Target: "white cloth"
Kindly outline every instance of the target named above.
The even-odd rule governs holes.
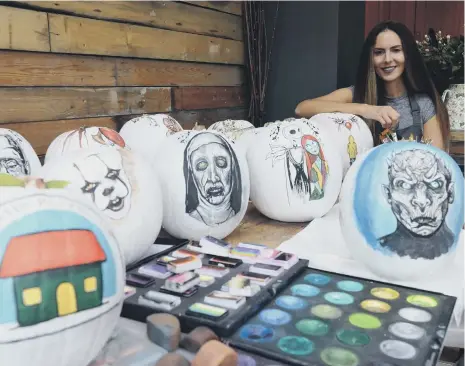
[[[290,239],[281,244],[277,249],[294,254],[301,258],[309,260],[309,267],[374,280],[445,294],[457,298],[451,326],[463,328],[462,319],[464,312],[464,231],[462,230],[454,264],[440,274],[436,280],[420,281],[390,281],[373,274],[369,269],[352,258],[343,238],[339,220],[339,204],[337,204],[323,217],[312,221],[307,227]]]

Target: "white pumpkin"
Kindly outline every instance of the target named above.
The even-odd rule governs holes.
[[[223,238],[228,235],[238,226],[245,214],[247,208],[249,196],[249,176],[245,154],[238,150],[222,134],[206,131],[183,131],[166,139],[162,145],[163,156],[159,156],[154,165],[158,171],[163,193],[163,226],[168,233],[175,237],[195,240],[199,240],[202,236],[209,235],[219,238]]]
[[[321,113],[310,118],[311,122],[324,127],[329,128],[340,150],[343,161],[343,173],[346,174],[350,166],[354,162],[358,155],[373,148],[373,138],[370,129],[363,119],[352,114],[338,113]]]
[[[368,267],[372,272],[389,280],[414,280],[436,275],[449,264],[453,262],[459,234],[464,221],[464,180],[463,175],[454,160],[446,153],[432,146],[414,142],[395,142],[381,145],[359,156],[346,175],[341,192],[340,205],[340,219],[342,231],[348,247],[353,257]]]
[[[11,187],[11,179],[7,179],[5,188],[5,177],[1,176],[0,181],[0,295],[1,302],[0,321],[0,364],[11,366],[35,365],[40,366],[58,365],[77,366],[88,365],[99,353],[113,333],[121,312],[124,292],[124,263],[116,240],[105,221],[95,209],[63,189],[38,189],[45,184],[33,184],[31,180],[26,187]]]
[[[255,128],[253,124],[245,120],[240,120],[226,119],[228,120],[219,121],[214,123],[207,128],[208,131],[213,131],[221,133],[231,140],[235,140],[240,135],[242,130],[249,130]]]
[[[0,128],[0,173],[6,173],[17,177],[37,174],[41,167],[40,161],[36,153],[30,143],[20,134],[10,129]]]
[[[251,184],[251,199],[256,208],[262,213],[270,218],[281,221],[298,222],[304,222],[325,215],[336,202],[342,182],[342,164],[337,147],[331,144],[331,137],[322,129],[314,125],[306,119],[293,119],[286,121],[276,122],[257,133],[247,151],[247,159],[249,167]]]
[[[166,114],[156,114],[152,115],[144,115],[130,120],[123,125],[119,133],[131,149],[139,153],[144,156],[150,161],[154,159],[158,153],[158,149],[162,141],[173,134],[183,130],[182,126],[172,117]]]
[[[153,168],[144,158],[129,150],[118,150],[107,146],[107,148],[87,149],[72,153],[44,164],[41,175],[45,180],[62,180],[70,182],[67,188],[81,193],[86,200],[95,205],[98,210],[108,218],[111,227],[118,240],[124,254],[126,265],[141,258],[155,241],[161,228],[162,216],[162,204],[161,193],[157,177]]]
[[[110,146],[119,149],[128,149],[124,140],[115,130],[105,127],[96,127],[98,126],[86,127],[84,126],[77,129],[63,133],[56,137],[48,147],[45,158],[45,163],[46,163],[57,157],[63,156],[70,153],[84,149],[106,147]]]

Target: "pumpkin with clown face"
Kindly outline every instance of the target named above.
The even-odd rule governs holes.
[[[162,202],[159,184],[157,176],[151,165],[142,157],[130,150],[117,150],[110,147],[95,149],[85,149],[45,163],[40,174],[45,180],[60,180],[69,182],[67,189],[77,192],[88,202],[98,209],[108,220],[122,248],[126,263],[131,263],[141,258],[154,242],[158,235],[161,228],[162,214]]]

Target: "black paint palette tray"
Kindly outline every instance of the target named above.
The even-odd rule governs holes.
[[[444,338],[450,322],[455,304],[457,298],[439,294],[315,269],[307,268],[268,303],[239,328],[227,342],[230,346],[290,365],[369,366],[436,365],[443,347]]]
[[[123,304],[122,316],[128,318],[145,323],[147,316],[156,313],[169,313],[178,317],[180,321],[182,331],[186,333],[199,326],[206,326],[213,330],[220,337],[227,337],[231,335],[242,325],[244,321],[255,313],[275,296],[275,294],[287,285],[304,270],[308,267],[308,260],[300,260],[294,265],[279,276],[273,277],[272,281],[265,286],[261,286],[259,292],[252,297],[247,297],[244,305],[237,309],[228,309],[228,314],[219,320],[213,320],[190,315],[186,313],[189,307],[196,302],[203,303],[206,295],[215,290],[221,290],[222,285],[228,282],[231,278],[240,273],[248,271],[251,264],[244,263],[235,268],[229,268],[229,273],[221,278],[216,278],[214,283],[207,287],[199,287],[196,293],[189,297],[181,297],[182,301],[180,305],[174,308],[170,311],[155,309],[138,303],[138,297],[151,290],[159,291],[167,279],[155,279],[155,283],[147,287],[136,287],[136,292],[132,295],[126,298]],[[150,258],[150,260],[142,262],[128,270],[127,273],[138,273],[138,267],[151,261],[155,261],[163,255],[170,255],[166,250],[159,255]],[[204,254],[202,261],[203,264],[208,264],[210,258],[218,256]],[[176,249],[186,249],[187,244],[180,246],[176,246]]]

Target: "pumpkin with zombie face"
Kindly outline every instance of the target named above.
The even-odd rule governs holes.
[[[129,150],[118,150],[108,147],[96,149],[87,149],[69,154],[46,163],[43,167],[41,175],[45,180],[60,180],[69,182],[67,189],[80,193],[84,199],[95,206],[108,220],[112,229],[120,244],[127,264],[131,263],[141,258],[154,242],[158,235],[161,228],[162,216],[162,202],[159,184],[157,176],[151,165],[144,159],[134,152]]]
[[[130,120],[124,124],[120,130],[120,134],[132,150],[137,152],[150,161],[156,158],[160,144],[163,140],[172,135],[183,130],[180,124],[172,117],[166,114],[156,114],[154,115],[143,115]]]
[[[251,178],[251,199],[257,209],[266,216],[279,221],[302,222],[325,215],[335,203],[338,196],[342,180],[342,163],[337,149],[331,142],[332,137],[323,129],[313,124],[308,119],[290,119],[285,121],[275,122],[270,126],[258,131],[251,141],[247,151],[247,157]]]
[[[460,169],[453,159],[447,153],[430,145],[413,142],[395,142],[381,145],[360,156],[347,173],[342,189],[340,204],[340,219],[343,233],[353,257],[370,268],[372,272],[387,279],[406,280],[425,278],[438,273],[452,263],[455,255],[461,228],[464,222],[464,179]]]
[[[21,179],[0,173],[0,296],[1,300],[0,323],[0,364],[12,366],[37,365],[59,365],[78,366],[87,365],[96,357],[112,334],[121,312],[124,289],[124,262],[117,243],[106,222],[95,209],[65,189],[52,187],[65,187],[65,182],[45,181],[31,178]]]
[[[18,133],[10,129],[0,128],[0,173],[4,173],[19,177],[37,174],[41,166],[40,160],[30,143],[22,136]]]
[[[183,131],[166,139],[162,145],[163,155],[159,155],[154,165],[157,170],[161,183],[163,195],[163,227],[172,236],[194,240],[200,240],[201,236],[210,235],[219,238],[223,238],[231,233],[240,223],[246,212],[249,196],[249,176],[245,154],[235,148],[233,144],[220,134],[206,131]]]
[[[48,162],[53,159],[82,149],[106,147],[110,146],[119,149],[127,149],[126,143],[119,133],[114,130],[107,127],[95,127],[97,126],[87,127],[84,126],[77,129],[63,133],[56,137],[48,147],[45,158],[45,162]]]

